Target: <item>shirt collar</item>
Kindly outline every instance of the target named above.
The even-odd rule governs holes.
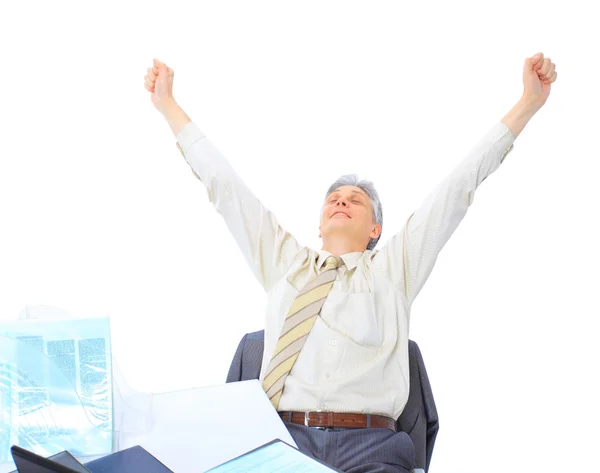
[[[366,252],[350,252],[352,253],[347,253],[340,256],[348,270],[354,269],[357,265],[358,261],[362,256]],[[317,268],[320,269],[325,262],[328,257],[333,254],[325,250],[321,250],[319,253],[319,256],[317,260]]]

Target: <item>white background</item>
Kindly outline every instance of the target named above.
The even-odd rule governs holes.
[[[152,105],[142,79],[155,56],[175,69],[175,99],[229,160],[262,202],[301,243],[319,250],[319,209],[327,187],[341,174],[355,173],[374,182],[383,202],[384,223],[380,249],[432,189],[521,97],[523,60],[541,50],[555,62],[559,75],[546,106],[532,119],[499,169],[479,187],[470,211],[440,255],[436,267],[413,307],[411,337],[421,346],[441,419],[430,472],[594,471],[599,440],[598,335],[599,250],[598,131],[599,33],[591,2],[504,1],[500,2],[281,2],[207,2],[49,2],[3,2],[0,13],[0,240],[0,321],[13,320],[26,305],[56,306],[83,316],[111,315],[115,354],[134,388],[156,392],[223,382],[239,339],[247,332],[262,329],[266,298],[201,185],[181,156],[168,125]]]

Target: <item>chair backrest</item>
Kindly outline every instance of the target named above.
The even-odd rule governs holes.
[[[408,401],[401,415],[398,419],[398,429],[409,434],[415,446],[416,458],[416,467],[428,471],[435,440],[439,427],[438,416],[431,388],[421,353],[415,341],[409,340],[409,354],[410,388]],[[226,382],[242,381],[259,378],[264,346],[264,329],[244,335],[233,358],[227,377]]]

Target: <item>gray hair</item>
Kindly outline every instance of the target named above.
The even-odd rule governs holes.
[[[365,180],[359,180],[356,174],[348,174],[340,177],[330,186],[326,194],[325,201],[329,195],[340,187],[345,186],[354,186],[359,188],[365,192],[369,196],[373,209],[373,219],[376,224],[382,225],[382,206],[377,192],[372,182]],[[371,238],[367,246],[366,250],[373,250],[375,247],[381,235],[381,234],[376,238]]]

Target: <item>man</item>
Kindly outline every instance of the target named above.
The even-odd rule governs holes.
[[[320,229],[323,245],[320,252],[302,246],[279,225],[274,215],[260,203],[228,163],[178,105],[172,96],[173,70],[157,60],[147,72],[145,84],[154,105],[165,117],[177,139],[177,145],[194,172],[207,189],[210,201],[224,218],[251,269],[268,294],[264,350],[260,380],[266,392],[301,450],[341,470],[351,472],[408,472],[414,468],[414,447],[407,433],[396,432],[395,420],[401,415],[409,394],[408,335],[410,308],[434,266],[438,254],[465,215],[477,188],[485,178],[495,171],[513,147],[513,142],[536,112],[545,104],[557,75],[554,63],[539,53],[525,60],[523,73],[524,91],[520,100],[483,138],[447,178],[443,180],[410,217],[401,231],[390,239],[381,250],[373,250],[382,232],[382,210],[377,193],[370,182],[357,180],[354,175],[343,176],[327,191],[321,214]]]

